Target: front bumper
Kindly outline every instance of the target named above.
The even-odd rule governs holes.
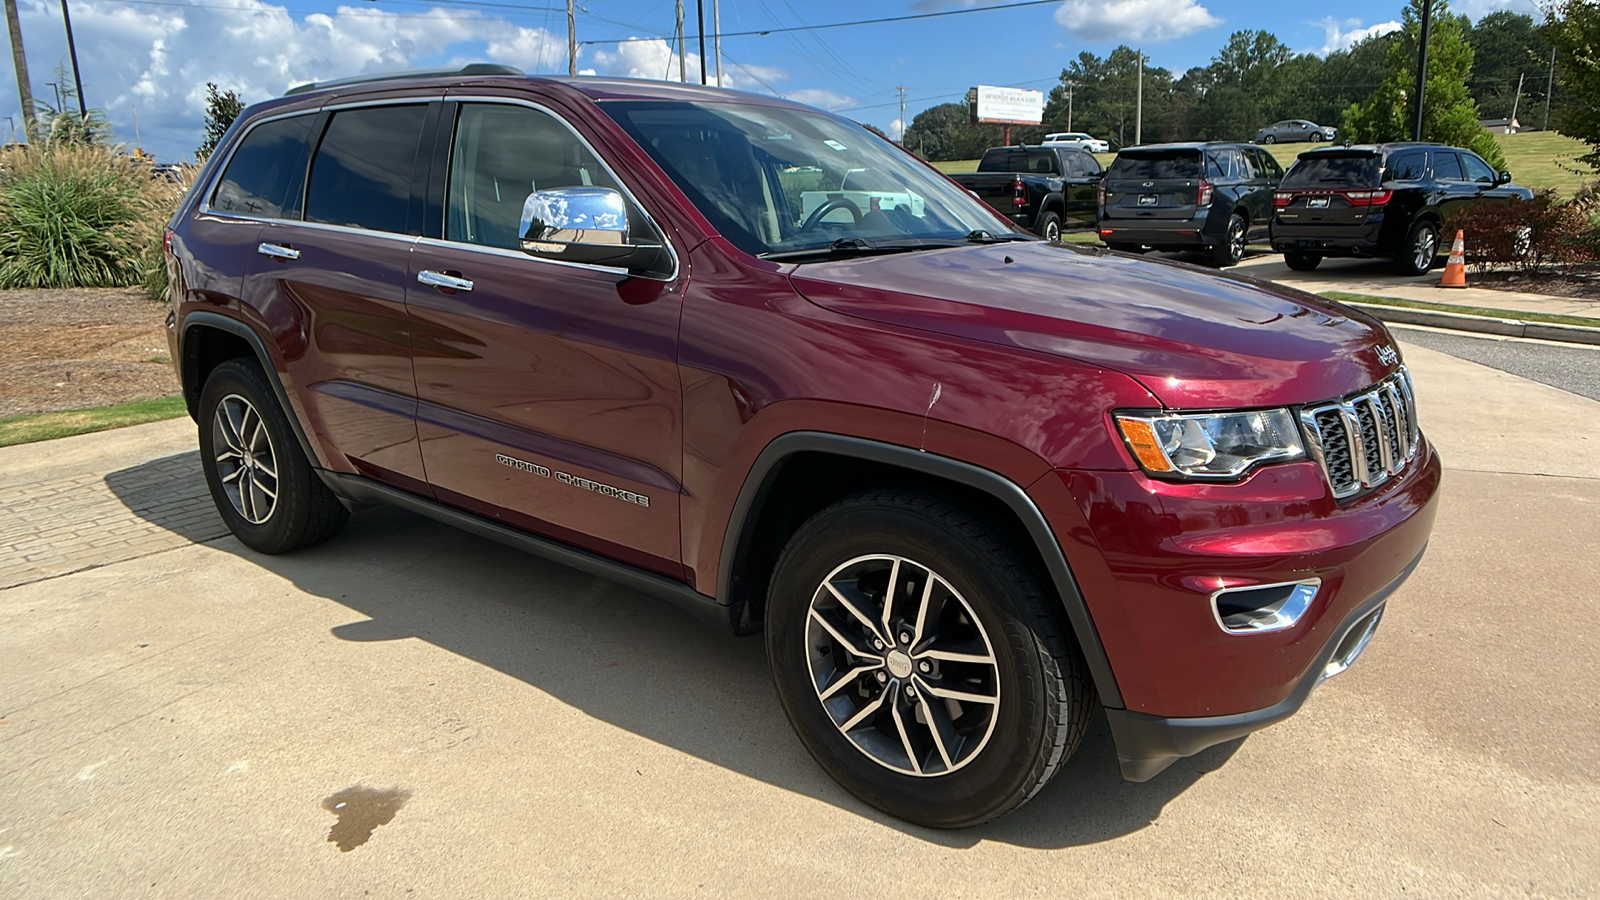
[[[1410,575],[1422,559],[1420,552],[1397,577],[1356,608],[1341,624],[1314,659],[1312,665],[1287,697],[1271,706],[1239,714],[1199,717],[1160,717],[1125,709],[1107,709],[1123,778],[1133,782],[1145,782],[1179,760],[1219,744],[1234,740],[1289,718],[1302,707],[1314,689],[1329,677],[1349,667],[1365,648],[1376,629],[1388,598]]]

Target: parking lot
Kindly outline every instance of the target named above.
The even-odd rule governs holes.
[[[260,557],[226,536],[205,495],[187,419],[0,451],[0,797],[0,877],[7,897],[237,896],[821,895],[1352,896],[1590,896],[1600,882],[1600,764],[1595,576],[1600,490],[1590,459],[1598,402],[1408,343],[1425,426],[1448,466],[1438,527],[1424,564],[1392,601],[1376,640],[1356,667],[1323,685],[1298,717],[1180,764],[1145,785],[1122,783],[1103,722],[1058,777],[1016,815],[961,833],[915,829],[867,809],[836,787],[802,750],[774,700],[760,641],[724,639],[655,601],[395,510],[365,511],[332,543],[288,557]]]

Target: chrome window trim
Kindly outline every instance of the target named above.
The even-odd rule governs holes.
[[[536,263],[587,270],[615,275],[630,276],[626,268],[535,257],[521,251],[500,247],[425,237],[420,237],[416,239],[417,245],[437,249],[461,250]],[[667,281],[672,280],[640,275],[630,277],[648,278]]]
[[[513,97],[473,94],[456,95],[447,92],[442,99],[458,103],[492,103],[526,107],[545,114],[568,130],[593,157],[610,177],[620,191],[644,217],[646,222],[657,232],[672,260],[671,272],[667,275],[633,275],[633,277],[670,283],[676,281],[681,271],[681,261],[669,231],[653,216],[599,151],[561,115],[549,107],[535,101]],[[609,273],[629,274],[627,270],[616,267],[538,258],[521,252],[461,241],[456,241],[445,238],[424,240],[449,246],[500,251],[519,258],[572,266]],[[445,167],[447,176],[456,146],[455,122],[451,122],[449,153]],[[446,207],[449,199],[448,176],[444,185]]]

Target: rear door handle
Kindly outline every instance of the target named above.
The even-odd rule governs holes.
[[[302,256],[300,251],[286,246],[264,242],[258,245],[258,253],[278,260],[297,260]]]
[[[472,291],[473,281],[432,270],[421,270],[417,276],[417,281],[422,284],[437,288],[459,291]]]

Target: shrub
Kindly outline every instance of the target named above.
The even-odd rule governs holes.
[[[161,268],[160,240],[165,220],[175,207],[177,193],[172,183],[151,178],[149,167],[108,147],[79,144],[57,144],[40,147],[11,147],[0,153],[0,288],[148,286],[154,268]]]
[[[1466,262],[1479,271],[1500,266],[1510,266],[1528,274],[1540,274],[1552,268],[1567,268],[1594,260],[1600,250],[1594,222],[1583,198],[1562,202],[1551,189],[1537,193],[1531,201],[1505,203],[1477,203],[1450,217],[1443,225],[1442,235],[1449,242],[1458,229],[1466,234]]]

